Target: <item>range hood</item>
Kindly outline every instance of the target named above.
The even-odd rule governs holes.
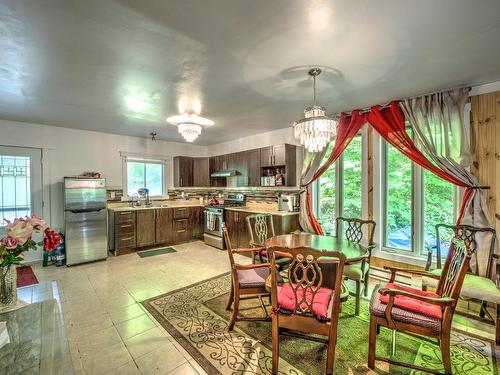
[[[232,169],[225,169],[227,170],[222,170],[215,172],[211,174],[211,177],[233,177],[238,175],[238,173],[236,170]]]

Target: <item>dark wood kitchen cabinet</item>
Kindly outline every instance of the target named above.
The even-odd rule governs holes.
[[[190,238],[195,239],[201,239],[203,235],[204,229],[204,224],[203,207],[189,207],[189,218],[188,222],[189,228],[189,234]]]
[[[174,164],[174,187],[192,187],[194,182],[193,177],[193,165],[194,161],[192,157],[177,156],[173,158]]]
[[[156,244],[156,209],[142,209],[136,211],[136,247],[142,247]]]
[[[113,211],[110,215],[110,230],[113,230],[113,237],[112,242],[113,244],[110,249],[116,255],[118,255],[133,251],[136,247],[136,212],[130,210],[126,211]]]
[[[253,150],[249,150],[245,152],[246,165],[247,173],[247,186],[253,187],[257,187],[261,185],[261,180],[260,149],[254,149]]]
[[[251,213],[241,211],[225,210],[225,219],[226,225],[231,242],[232,248],[248,248],[250,245],[250,233],[248,232],[248,228],[246,220],[247,216],[251,215]]]
[[[198,187],[210,187],[209,164],[209,157],[204,157],[202,158],[193,158],[193,185],[191,186]]]
[[[261,155],[261,167],[282,166],[287,165],[291,163],[292,159],[295,160],[296,146],[287,144],[276,145],[262,148],[260,149]]]
[[[156,233],[156,243],[160,244],[173,243],[174,239],[172,224],[173,218],[173,208],[160,208],[156,210],[156,221],[155,225]]]

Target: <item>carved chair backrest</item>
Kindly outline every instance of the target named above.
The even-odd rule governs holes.
[[[231,243],[231,242],[227,228],[225,224],[226,223],[222,223],[222,229],[225,242],[227,248],[227,252],[228,254],[231,266],[231,270],[232,269],[235,264],[233,253],[233,249]]]
[[[363,240],[364,234],[364,230],[366,227],[367,241],[367,245],[369,246],[373,245],[374,241],[374,237],[376,222],[372,220],[365,220],[357,218],[337,217],[336,220],[336,225],[335,236],[340,238],[343,234],[347,240],[359,243]]]
[[[490,278],[492,267],[492,257],[494,253],[494,249],[496,240],[496,230],[488,227],[482,228],[466,225],[458,225],[436,224],[436,265],[439,270],[441,267],[441,246],[447,242],[447,238],[454,238],[462,240],[471,252],[471,259],[468,272],[485,277]],[[481,241],[485,244],[481,246]]]
[[[278,278],[277,276],[278,272],[276,262],[276,258],[285,257],[290,258],[291,263],[287,271],[287,282],[294,294],[295,298],[295,307],[292,313],[304,316],[314,316],[313,311],[313,306],[315,298],[319,290],[325,283],[325,276],[322,271],[321,263],[332,263],[336,264],[335,274],[333,288],[333,301],[329,315],[334,319],[338,314],[340,303],[340,297],[342,286],[342,276],[346,258],[344,254],[336,251],[321,251],[306,247],[296,248],[292,249],[288,248],[273,247],[268,249],[269,258],[271,263],[271,280],[271,289],[273,310],[277,312]],[[329,257],[318,262],[320,257]]]
[[[457,237],[452,239],[450,247],[437,288],[437,294],[443,297],[449,297],[457,300],[459,296],[465,276],[469,267],[469,263],[471,258],[471,251],[466,242],[460,238]]]
[[[271,237],[274,237],[275,235],[273,220],[273,214],[256,214],[254,215],[250,215],[246,217],[248,229],[250,234],[251,243],[259,245],[264,246],[266,240]]]

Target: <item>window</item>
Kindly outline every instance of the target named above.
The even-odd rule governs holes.
[[[126,159],[126,185],[126,195],[131,196],[138,194],[138,190],[142,188],[147,188],[151,197],[155,196],[160,197],[164,195],[164,164],[162,161],[140,160]]]
[[[332,165],[318,180],[316,197],[316,214],[325,234],[334,235],[334,230],[335,218],[339,216],[354,217],[362,217],[362,136],[357,136],[351,142],[337,162]],[[325,162],[331,153],[333,146],[332,143],[325,155]],[[337,190],[340,194],[337,197]]]
[[[39,149],[30,149],[0,146],[0,227],[4,227],[6,223],[5,220],[11,221],[17,218],[31,215],[32,214],[42,215],[41,200],[41,150]]]
[[[384,195],[383,210],[383,247],[387,250],[403,252],[418,255],[426,255],[429,246],[435,245],[435,225],[439,223],[454,224],[456,216],[456,189],[454,185],[415,165],[406,157],[393,147],[384,142],[383,151],[383,184],[382,191]],[[447,245],[443,242],[442,255],[446,256]]]

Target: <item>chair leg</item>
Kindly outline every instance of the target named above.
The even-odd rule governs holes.
[[[499,345],[500,345],[500,304],[496,304],[496,344]]]
[[[479,314],[480,318],[484,318],[486,314],[487,304],[487,302],[483,301],[481,303],[480,310]]]
[[[234,297],[234,303],[233,310],[231,318],[231,320],[228,327],[228,331],[231,331],[234,327],[237,317],[239,308],[239,303],[240,297],[238,292]]]
[[[226,308],[226,310],[230,310],[234,299],[234,289],[232,283],[231,286],[230,293],[228,301]]]
[[[368,269],[365,274],[364,281],[364,289],[363,291],[364,297],[368,297],[368,293],[369,279],[369,268]],[[369,267],[369,264],[368,266]]]
[[[361,291],[361,281],[357,280],[354,282],[356,283],[355,300],[355,315],[358,316],[360,311],[360,307]]]
[[[273,315],[272,320],[272,373],[273,375],[277,375],[278,373],[279,361],[279,334],[278,317],[275,315]]]
[[[332,340],[328,342],[327,350],[326,373],[327,375],[331,375],[334,373],[335,357],[335,352],[336,342]]]
[[[440,345],[442,356],[444,370],[446,375],[451,375],[452,373],[451,363],[450,350],[450,335],[449,333],[442,336],[439,343]]]
[[[369,341],[368,356],[368,367],[373,370],[375,366],[376,339],[377,335],[379,331],[379,327],[377,323],[376,324],[376,320],[377,319],[372,316],[370,319]]]

